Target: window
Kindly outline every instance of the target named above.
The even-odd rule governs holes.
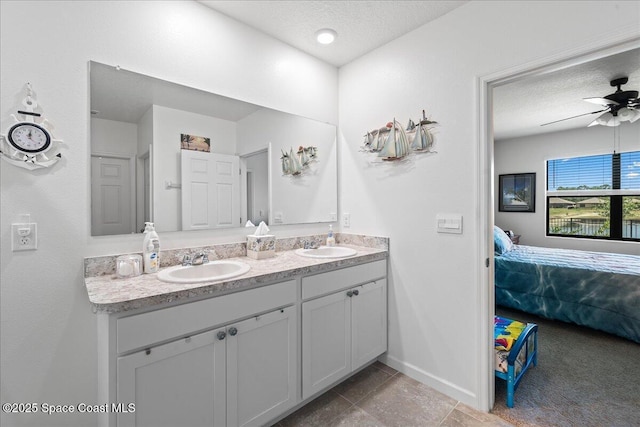
[[[546,198],[547,220],[547,235],[622,240],[640,241],[640,151],[551,160],[547,161],[547,179]]]

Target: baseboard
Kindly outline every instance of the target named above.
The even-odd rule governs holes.
[[[448,381],[433,375],[411,364],[385,354],[378,359],[381,362],[418,381],[467,405],[477,410],[484,411],[478,405],[477,395],[470,391],[460,387]]]

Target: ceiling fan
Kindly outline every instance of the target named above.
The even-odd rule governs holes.
[[[570,117],[542,124],[543,126],[575,118],[598,113],[603,113],[587,126],[601,125],[613,127],[618,125],[624,121],[634,122],[640,118],[640,102],[638,98],[638,91],[633,90],[623,91],[620,87],[628,82],[628,77],[622,77],[610,81],[610,85],[618,88],[615,92],[604,97],[584,98],[585,101],[603,106],[603,109]]]

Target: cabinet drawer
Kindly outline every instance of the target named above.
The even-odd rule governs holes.
[[[209,328],[273,309],[295,303],[296,299],[296,281],[292,280],[249,290],[235,293],[200,301],[117,319],[117,353],[121,353],[147,346],[173,338]]]
[[[346,288],[386,277],[386,260],[380,260],[374,262],[355,266],[302,278],[302,298],[305,300]]]

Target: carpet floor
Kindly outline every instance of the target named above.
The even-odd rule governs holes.
[[[494,414],[517,426],[571,426],[614,426],[618,427],[640,426],[640,344],[588,328],[550,320],[515,310],[497,307],[496,314],[513,319],[538,324],[538,365],[527,370],[515,394],[514,408],[506,407],[506,382],[496,378]]]

